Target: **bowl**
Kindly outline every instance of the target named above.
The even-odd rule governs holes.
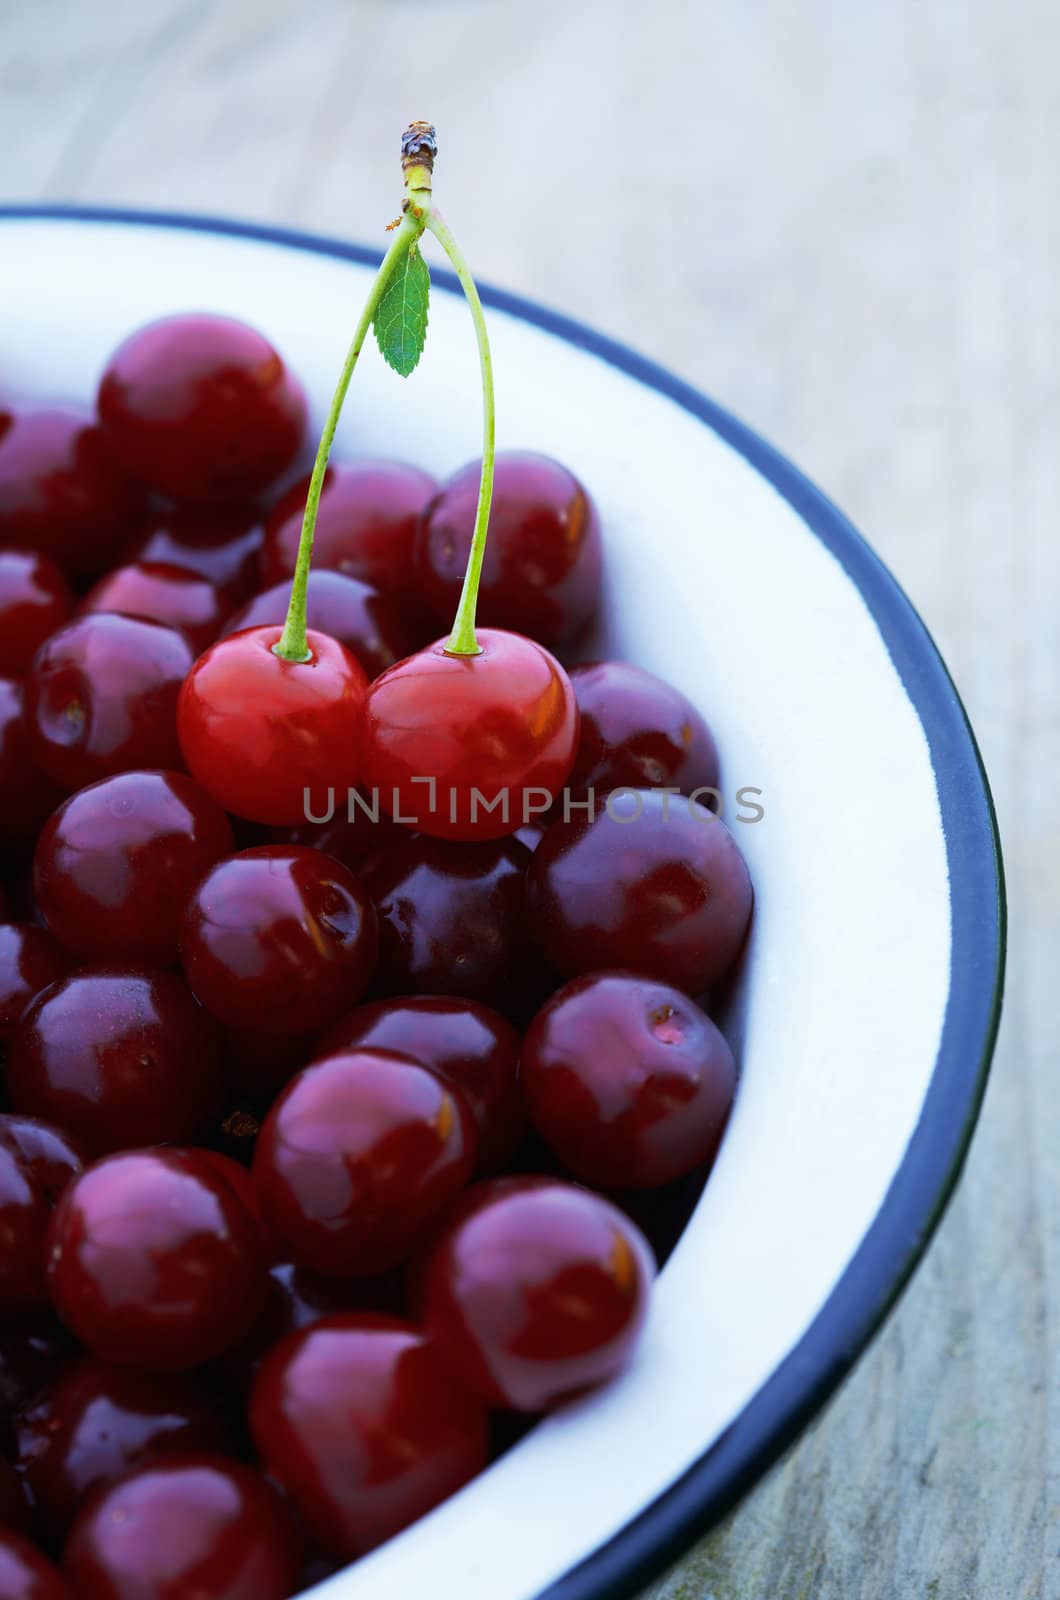
[[[319,1600],[363,1600],[425,1592],[451,1600],[612,1600],[631,1594],[730,1508],[810,1420],[864,1348],[921,1256],[955,1182],[974,1126],[998,1022],[1005,933],[1001,861],[988,787],[961,703],[929,635],[888,571],[830,502],[750,429],[680,380],[587,328],[502,292],[485,290],[497,378],[498,445],[554,453],[583,479],[598,501],[607,543],[607,627],[598,648],[627,656],[689,692],[714,726],[724,761],[724,807],[750,865],[758,893],[752,940],[724,1019],[742,1068],[740,1091],[717,1165],[659,1279],[640,1356],[620,1381],[543,1422],[468,1487],[396,1539],[312,1590]],[[200,217],[16,206],[0,211],[0,393],[88,398],[110,349],[137,324],[174,310],[217,309],[262,327],[305,381],[318,427],[380,251],[286,231]],[[468,315],[450,275],[435,270],[429,341],[419,370],[404,383],[369,350],[355,376],[336,450],[410,457],[444,475],[479,451],[478,365]]]

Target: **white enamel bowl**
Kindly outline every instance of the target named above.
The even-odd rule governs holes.
[[[976,1115],[996,1027],[1003,956],[1003,895],[990,796],[958,698],[927,633],[887,572],[832,505],[760,439],[700,395],[623,349],[537,307],[486,293],[495,358],[500,446],[539,449],[567,462],[596,496],[606,533],[609,647],[687,690],[713,724],[723,756],[729,817],[738,787],[760,789],[764,819],[733,826],[755,879],[758,905],[742,989],[728,1016],[743,1075],[734,1115],[714,1173],[657,1285],[642,1353],[624,1379],[539,1426],[474,1483],[403,1535],[314,1591],[323,1600],[362,1600],[428,1594],[454,1600],[610,1600],[631,1593],[728,1508],[804,1425],[856,1358],[916,1263],[954,1183]],[[230,312],[263,328],[306,382],[318,424],[377,255],[334,242],[204,219],[18,209],[0,215],[0,391],[89,398],[107,353],[129,329],[164,313],[195,308]],[[477,361],[466,310],[443,274],[436,274],[427,353],[413,378],[403,383],[369,349],[355,378],[338,450],[410,456],[443,475],[478,453]]]

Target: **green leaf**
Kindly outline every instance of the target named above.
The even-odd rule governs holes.
[[[424,347],[427,329],[430,280],[428,267],[417,245],[414,241],[403,258],[397,264],[375,314],[374,329],[380,351],[387,363],[403,377],[409,376],[418,363]]]

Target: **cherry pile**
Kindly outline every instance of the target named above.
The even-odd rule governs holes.
[[[529,1419],[615,1376],[633,1356],[656,1267],[647,1190],[666,1198],[702,1181],[718,1149],[736,1084],[733,1055],[705,1008],[738,959],[751,917],[751,881],[732,835],[700,797],[718,792],[718,758],[707,723],[682,694],[628,662],[574,665],[601,597],[601,523],[586,488],[554,459],[499,453],[479,602],[479,654],[454,654],[440,637],[457,603],[475,521],[478,463],[439,484],[417,466],[386,460],[334,462],[324,478],[308,592],[308,660],[278,656],[307,497],[302,388],[264,337],[230,318],[185,314],[133,332],[106,364],[93,410],[0,402],[0,1331],[0,1600],[279,1600],[396,1534],[484,1469],[520,1418]]]

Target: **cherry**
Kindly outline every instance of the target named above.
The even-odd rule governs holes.
[[[579,632],[591,618],[599,600],[602,559],[600,527],[596,509],[585,489],[567,469],[545,455],[522,452],[497,453],[490,524],[479,595],[481,620],[490,627],[526,633],[548,646],[560,644]],[[450,478],[425,513],[417,545],[417,568],[421,591],[440,622],[448,622],[458,602],[471,546],[479,489],[481,462],[470,463]]]
[[[559,663],[534,641],[492,629],[478,630],[479,654],[452,654],[443,640],[395,665],[370,685],[364,704],[362,771],[364,784],[378,792],[383,805],[402,821],[414,816],[420,832],[461,840],[499,838],[546,810],[570,772],[577,746],[578,714],[569,679]]]
[[[160,1459],[137,1469],[93,1499],[77,1520],[65,1552],[64,1568],[80,1600],[254,1600],[287,1600],[299,1571],[300,1547],[288,1514],[275,1489],[249,1467],[203,1452]]]
[[[112,355],[100,383],[97,406],[107,440],[126,468],[150,488],[181,502],[231,502],[253,497],[287,469],[298,451],[306,420],[305,396],[273,347],[255,330],[233,319],[216,315],[191,314],[166,317],[135,331]]]
[[[0,1047],[8,1040],[26,1009],[40,991],[64,975],[69,965],[68,957],[48,931],[27,923],[1,923],[0,928]]]
[[[191,779],[177,772],[127,771],[102,780],[72,795],[50,818],[37,841],[34,870],[36,900],[48,926],[68,949],[82,956],[169,964],[177,960],[179,921],[190,894],[207,870],[235,847],[226,813]]]
[[[188,767],[205,789],[234,814],[265,824],[293,826],[323,814],[329,798],[342,804],[360,775],[358,725],[367,681],[361,667],[345,647],[322,633],[308,633],[311,660],[295,662],[274,654],[284,629],[278,624],[242,631],[213,645],[195,664],[181,691],[178,713],[180,744]]]
[[[363,1277],[384,1273],[404,1261],[436,1212],[463,1187],[472,1172],[475,1150],[474,1119],[460,1091],[411,1058],[393,1051],[373,1049],[333,1054],[310,1065],[292,1080],[265,1118],[255,1150],[253,1173],[264,1218],[286,1244],[294,1261],[329,1275]]]
[[[336,570],[389,594],[410,595],[415,585],[413,566],[414,543],[419,519],[438,487],[436,481],[419,468],[396,460],[363,461],[331,465],[325,474],[315,530],[314,559],[317,568]],[[261,581],[267,585],[290,579],[295,570],[309,481],[306,476],[276,504],[268,520],[261,557]]]
[[[68,621],[74,607],[74,597],[60,569],[52,559],[38,551],[0,548],[0,674],[19,676],[27,672],[37,649],[51,633]]]
[[[321,1056],[348,1050],[391,1050],[411,1057],[459,1088],[476,1120],[478,1171],[498,1171],[513,1154],[523,1133],[524,1117],[517,1076],[520,1041],[514,1029],[501,1015],[484,1005],[466,999],[420,995],[360,1006],[332,1028],[319,1046]]]
[[[83,579],[108,568],[142,516],[143,497],[117,464],[99,426],[87,411],[68,407],[0,413],[0,544],[26,547],[52,559],[70,578]]]
[[[535,934],[550,963],[565,977],[608,968],[630,968],[697,995],[731,968],[742,946],[751,916],[752,890],[747,868],[731,833],[710,811],[692,800],[649,791],[626,791],[593,817],[553,823],[533,857],[528,875],[529,904]]]
[[[307,578],[307,616],[311,626],[343,644],[357,660],[370,680],[416,648],[423,635],[407,621],[406,611],[399,600],[339,571],[313,570]],[[291,586],[286,578],[255,596],[230,618],[225,629],[225,636],[249,627],[285,622]]]
[[[0,1458],[0,1528],[23,1534],[30,1534],[32,1520],[23,1480],[12,1464],[4,1458]]]
[[[202,1004],[222,1022],[233,1027],[292,1034],[326,1028],[364,993],[374,970],[377,951],[376,915],[358,880],[336,860],[306,847],[277,845],[251,848],[219,862],[203,879],[187,903],[181,934],[181,954],[190,986]]]
[[[344,810],[336,805],[335,815],[325,823],[309,823],[284,831],[284,841],[314,848],[335,857],[358,875],[368,860],[387,848],[401,844],[411,837],[410,830],[396,823],[377,805],[356,793]]]
[[[99,611],[116,612],[144,617],[182,631],[196,656],[217,638],[229,609],[215,586],[206,579],[172,563],[138,562],[116,568],[99,580],[81,603],[81,614]]]
[[[398,1315],[403,1309],[402,1279],[398,1272],[378,1279],[352,1280],[325,1276],[289,1262],[281,1262],[271,1266],[265,1308],[247,1337],[224,1356],[223,1370],[246,1391],[265,1354],[283,1339],[337,1311],[366,1310]]]
[[[264,1304],[266,1281],[260,1228],[229,1183],[196,1150],[168,1149],[126,1151],[105,1157],[87,1168],[65,1191],[52,1219],[48,1276],[55,1308],[79,1340],[101,1360],[162,1372],[187,1370],[219,1355],[248,1332]]]
[[[25,710],[25,695],[23,682],[9,678],[0,678],[0,844],[18,849],[32,843],[40,826],[63,797],[64,790],[35,766],[31,751],[31,736]]]
[[[7,1529],[0,1529],[0,1600],[75,1600],[60,1572],[34,1546],[23,1534]]]
[[[283,1341],[265,1359],[253,1384],[249,1419],[256,1446],[266,1466],[282,1484],[319,1540],[340,1556],[353,1557],[380,1545],[455,1492],[487,1464],[487,1413],[480,1403],[452,1383],[420,1330],[403,1320],[364,1312],[332,1315]]]
[[[45,1306],[49,1297],[45,1282],[46,1244],[53,1207],[66,1186],[81,1171],[81,1151],[65,1133],[48,1124],[24,1117],[0,1113],[0,1319]]]
[[[670,685],[638,667],[619,661],[601,661],[575,667],[570,675],[581,718],[579,750],[568,784],[573,794],[584,795],[592,789],[602,804],[609,792],[619,788],[676,788],[688,795],[699,789],[717,791],[718,759],[713,737],[703,718],[687,698]]]
[[[220,1108],[222,1089],[218,1031],[179,978],[170,972],[116,968],[82,969],[52,984],[34,999],[10,1038],[7,1079],[10,1101],[16,1111],[53,1120],[98,1153],[149,1143],[188,1140],[207,1127]]]
[[[521,1080],[531,1121],[572,1175],[596,1187],[615,1190],[653,1187],[678,1179],[715,1155],[737,1083],[732,1051],[715,1025],[687,996],[669,986],[625,972],[604,972],[573,980],[546,1004],[527,1033],[521,1060]]]
[[[259,514],[254,509],[215,507],[174,507],[156,515],[142,535],[128,548],[125,559],[137,563],[158,563],[177,566],[210,581],[228,606],[238,605],[254,592],[263,530]]]
[[[52,1536],[62,1536],[88,1494],[141,1462],[183,1451],[226,1451],[226,1431],[213,1405],[193,1379],[182,1374],[152,1374],[84,1358],[66,1370],[23,1411],[17,1423],[16,1438],[19,1466],[31,1490],[37,1511]]]
[[[491,1180],[469,1189],[430,1252],[420,1276],[425,1329],[454,1377],[491,1404],[534,1415],[612,1377],[628,1362],[642,1326],[655,1265],[647,1241],[629,1218],[602,1198],[575,1186],[542,1176]]]
[[[26,708],[33,758],[42,771],[70,791],[129,767],[181,767],[176,725],[177,695],[194,657],[184,636],[174,629],[143,619],[102,612],[79,616],[51,636],[37,653],[27,684]]]

